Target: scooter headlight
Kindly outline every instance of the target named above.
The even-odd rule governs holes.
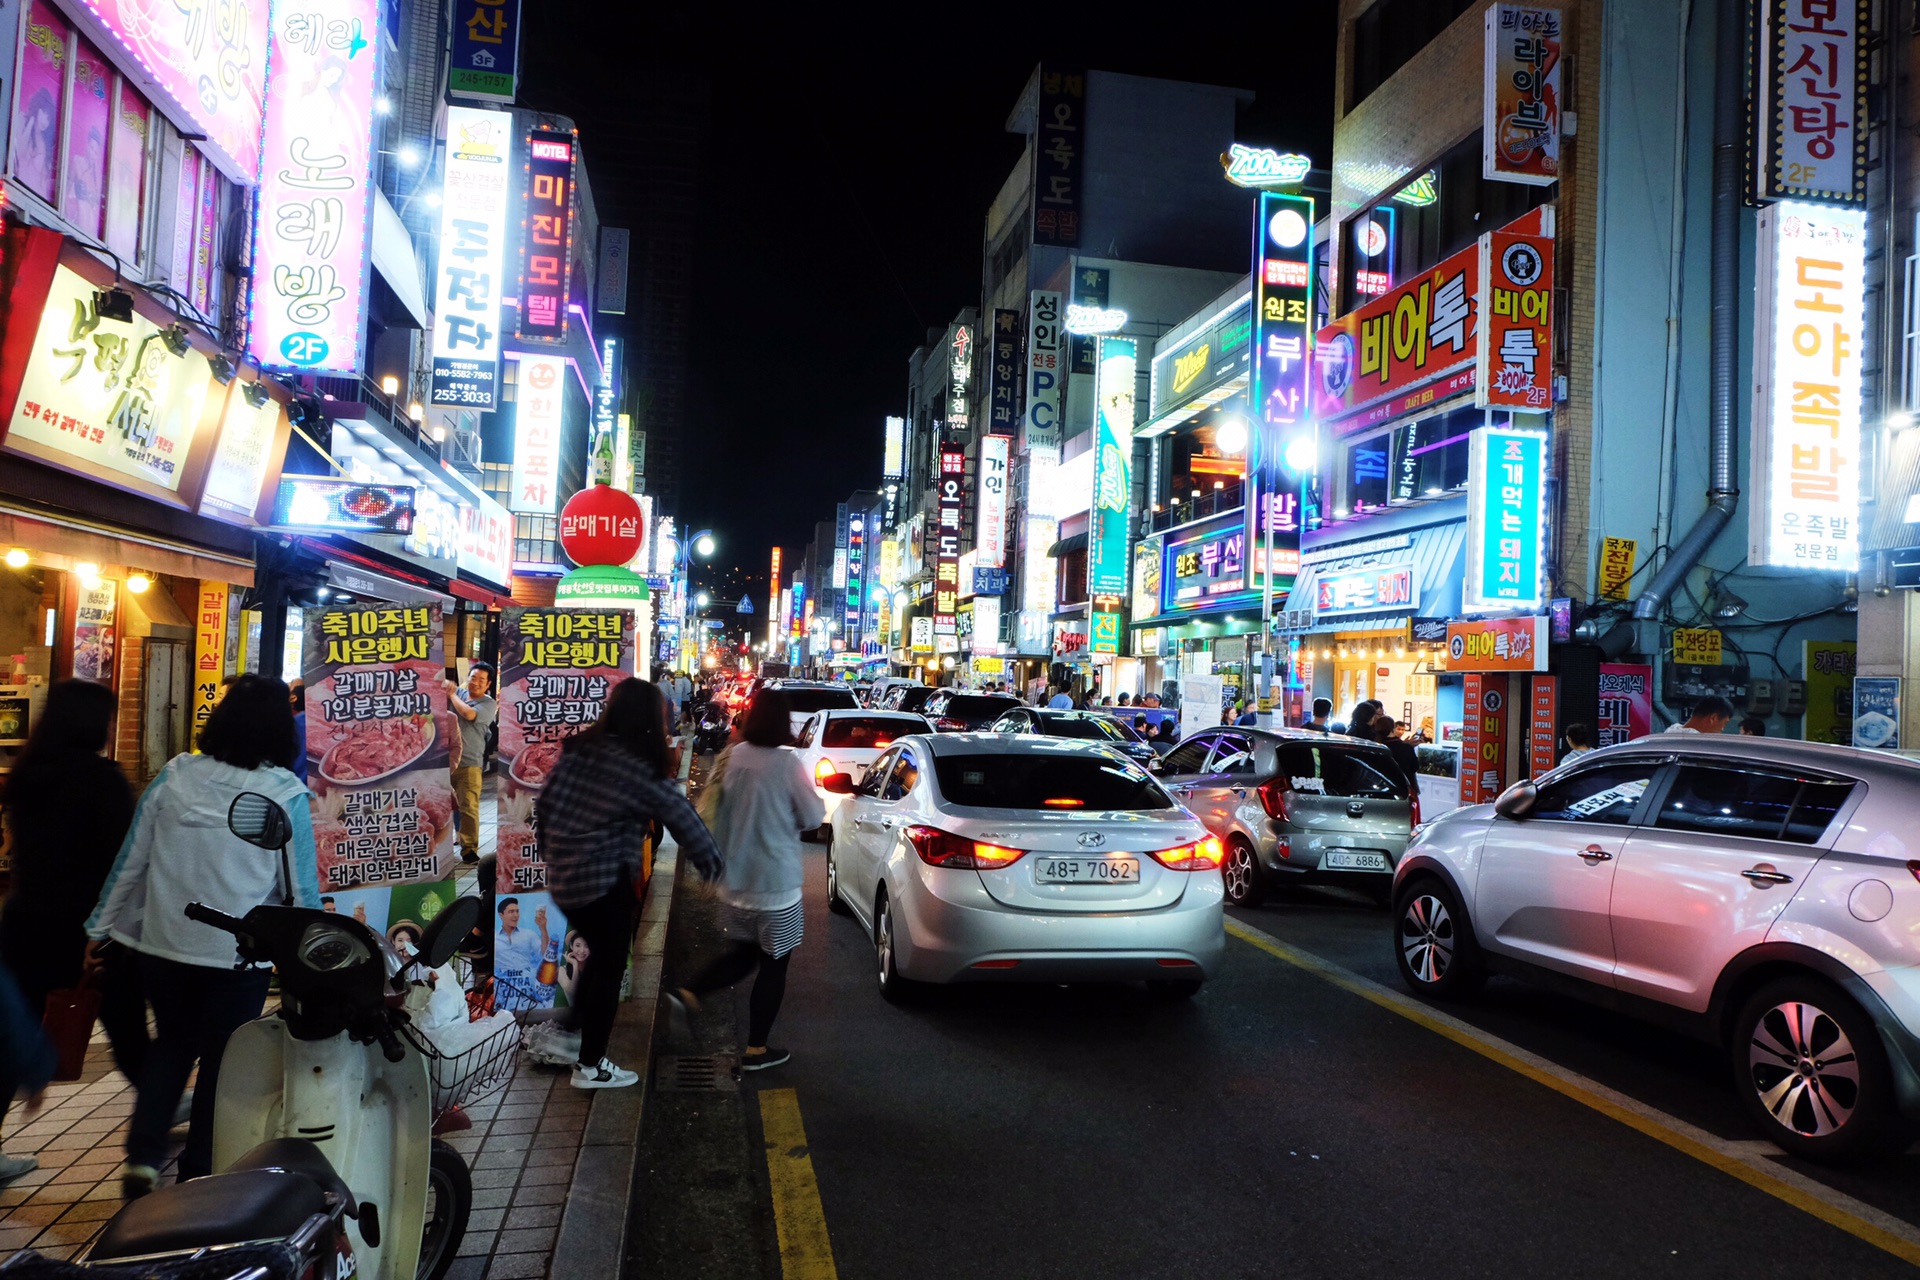
[[[296,953],[302,964],[317,972],[336,972],[367,962],[371,957],[371,953],[361,938],[339,926],[323,923],[315,923],[308,926],[301,938]]]

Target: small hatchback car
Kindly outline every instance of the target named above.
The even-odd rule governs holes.
[[[1888,754],[1776,739],[1666,734],[1594,751],[1533,783],[1516,784],[1494,803],[1455,810],[1421,829],[1401,860],[1395,882],[1396,955],[1404,981],[1417,993],[1437,997],[1465,994],[1492,971],[1546,983],[1578,996],[1690,1032],[1725,1048],[1741,1103],[1764,1133],[1787,1151],[1815,1160],[1844,1161],[1908,1144],[1920,1119],[1920,769],[1920,765]]]

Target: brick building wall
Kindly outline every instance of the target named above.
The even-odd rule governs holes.
[[[145,638],[122,633],[116,657],[120,667],[117,694],[118,704],[112,757],[137,789],[147,781],[142,775],[141,738],[144,683]]]

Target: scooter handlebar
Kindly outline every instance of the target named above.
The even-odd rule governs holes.
[[[184,914],[190,919],[222,930],[241,937],[244,931],[244,922],[240,919],[214,909],[197,902],[192,902],[185,907]]]
[[[399,1063],[405,1058],[405,1050],[392,1026],[383,1024],[378,1032],[377,1037],[387,1060],[392,1063]]]

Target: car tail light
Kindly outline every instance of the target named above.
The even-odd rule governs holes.
[[[831,760],[823,758],[817,762],[814,772],[816,780],[823,782],[839,771]]]
[[[1208,871],[1218,869],[1223,860],[1223,846],[1217,836],[1209,835],[1201,840],[1179,847],[1151,852],[1149,856],[1169,869],[1179,871]]]
[[[1917,881],[1920,881],[1920,860],[1911,860],[1907,862],[1907,868]]]
[[[1416,780],[1410,787],[1409,791],[1411,827],[1416,828],[1422,826],[1422,816],[1420,796]]]
[[[936,828],[914,825],[906,828],[905,834],[922,861],[932,866],[954,869],[993,870],[1008,866],[1025,856],[1025,851],[975,841],[969,838]]]
[[[949,717],[941,716],[934,719],[934,725],[936,730],[944,732],[962,732],[967,730],[968,726],[965,721]]]
[[[1283,777],[1276,777],[1256,788],[1262,805],[1269,817],[1281,821],[1288,821],[1287,798],[1291,790],[1289,782]]]
[[[1197,967],[1197,962],[1191,959],[1183,958],[1159,958],[1155,961],[1159,967],[1170,968]]]
[[[988,970],[999,970],[1012,969],[1018,966],[1020,962],[1018,959],[1000,959],[998,960],[988,960],[976,962],[969,966],[973,969]]]

